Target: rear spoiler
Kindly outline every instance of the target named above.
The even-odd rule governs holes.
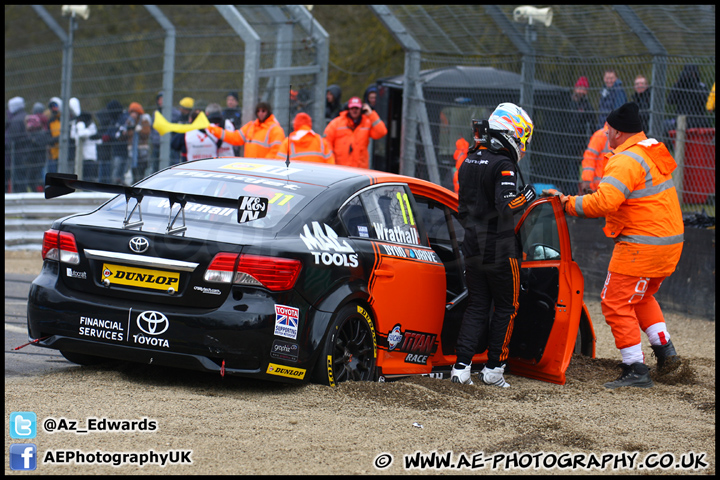
[[[79,180],[76,174],[46,173],[44,192],[46,199],[55,198],[81,190],[124,195],[126,203],[125,217],[122,228],[132,228],[142,226],[143,224],[140,204],[144,196],[166,198],[170,203],[170,211],[166,233],[178,233],[186,230],[184,208],[188,202],[227,208],[237,209],[237,222],[242,223],[262,218],[267,215],[269,200],[264,197],[241,196],[237,199],[226,198],[137,187]],[[178,217],[182,213],[183,225],[178,227],[173,226]],[[139,220],[131,223],[132,216],[137,208]],[[130,199],[136,199],[135,206],[128,212]],[[175,204],[179,204],[179,209],[173,218],[173,208]]]

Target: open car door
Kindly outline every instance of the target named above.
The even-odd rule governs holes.
[[[510,346],[509,373],[559,384],[565,384],[565,373],[577,344],[578,353],[594,356],[595,336],[589,316],[583,302],[584,280],[578,265],[573,261],[569,234],[564,212],[559,200],[555,197],[539,199],[530,206],[517,224],[516,229],[521,241],[523,253],[519,307],[514,323]]]

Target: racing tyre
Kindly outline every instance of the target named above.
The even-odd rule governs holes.
[[[375,376],[377,353],[377,345],[373,321],[370,315],[364,308],[357,304],[349,304],[340,309],[335,316],[325,340],[315,370],[314,378],[319,383],[332,386],[344,381],[375,381]]]
[[[63,357],[69,361],[76,364],[85,366],[96,365],[108,362],[109,360],[105,358],[101,357],[78,353],[74,352],[64,351],[61,350],[60,352]]]

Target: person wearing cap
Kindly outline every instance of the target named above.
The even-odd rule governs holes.
[[[368,146],[370,139],[378,140],[387,134],[387,128],[377,113],[367,104],[362,104],[360,97],[352,97],[348,102],[348,109],[342,112],[325,127],[324,135],[331,147],[335,156],[335,160],[338,165],[343,165],[362,168],[369,168],[369,161]]]
[[[131,102],[128,108],[128,116],[125,122],[124,129],[121,129],[123,136],[127,141],[128,158],[132,172],[132,184],[143,178],[148,165],[149,155],[149,139],[152,126],[152,120],[150,115],[146,114],[140,103],[136,102]],[[122,171],[116,172],[116,182],[124,183],[124,176],[127,169],[127,165],[125,165]]]
[[[238,131],[228,131],[216,126],[209,126],[206,130],[216,137],[232,145],[239,146],[244,146],[244,156],[251,158],[269,158],[274,159],[285,137],[284,131],[272,113],[270,104],[260,101],[255,107],[256,120],[247,123]]]
[[[318,134],[312,130],[312,118],[307,113],[301,112],[295,116],[293,123],[293,131],[282,143],[275,157],[279,160],[318,162],[317,163],[335,164],[335,159],[332,150],[327,142]]]
[[[191,123],[189,120],[190,113],[191,113],[194,107],[195,102],[193,98],[189,97],[185,97],[180,100],[179,104],[180,116],[176,123],[174,119],[173,120],[174,123],[187,124]]]
[[[558,185],[559,189],[571,193],[576,193],[581,162],[588,140],[595,129],[594,121],[595,113],[588,99],[589,82],[587,77],[581,75],[574,85],[572,93],[569,98],[569,102],[566,129],[567,139],[563,144],[566,159],[558,155],[555,161],[559,164],[557,169],[561,174],[564,181]]]
[[[642,130],[642,124],[637,103],[627,103],[612,111],[607,117],[609,146],[612,150],[608,155],[603,177],[595,193],[579,196],[559,195],[565,210],[569,215],[590,218],[605,217],[606,222],[603,230],[615,243],[604,286],[601,293],[601,307],[622,357],[622,373],[618,379],[604,385],[610,389],[627,386],[648,388],[653,386],[641,347],[641,329],[646,334],[656,357],[658,372],[664,374],[676,369],[681,363],[673,344],[660,307],[654,296],[664,279],[674,272],[683,248],[684,224],[676,190],[671,175],[677,164],[664,144],[653,138],[648,139]]]

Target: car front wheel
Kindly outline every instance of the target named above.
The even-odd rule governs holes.
[[[315,380],[319,383],[332,386],[344,381],[375,381],[375,376],[377,353],[377,346],[372,316],[363,307],[357,304],[350,304],[341,308],[335,316],[323,345],[322,352],[315,369]]]

